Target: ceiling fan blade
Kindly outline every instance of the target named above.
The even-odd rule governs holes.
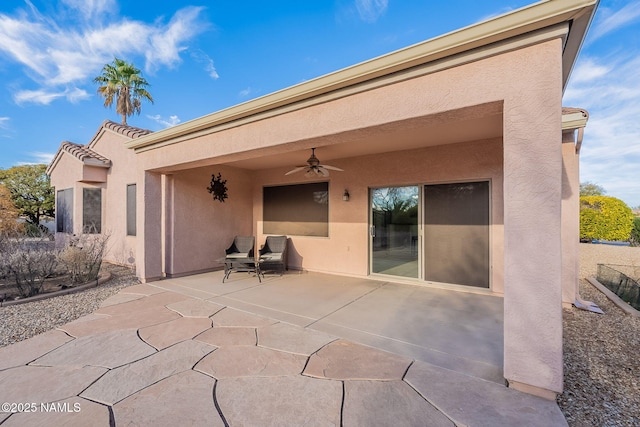
[[[303,170],[309,166],[300,166],[295,168],[294,169],[289,171],[290,172],[285,173],[285,175],[289,175],[295,173],[296,173]]]
[[[337,167],[332,166],[328,165],[322,165],[319,167],[325,168],[331,170],[340,171],[344,171],[344,170]]]
[[[321,176],[325,177],[329,176],[329,173],[327,169],[323,166],[318,166],[317,169],[318,175],[323,175]]]

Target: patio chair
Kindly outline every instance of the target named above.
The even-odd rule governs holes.
[[[253,258],[254,254],[255,240],[254,236],[235,236],[235,237],[230,247],[225,250],[226,254],[224,260],[224,266],[225,274],[223,278],[223,283],[228,278],[232,271],[237,271],[256,272],[256,262],[248,262],[248,258]]]
[[[287,250],[288,236],[267,236],[265,243],[259,251],[260,261],[260,268],[261,272],[268,271],[279,271],[283,275],[285,270],[288,270],[287,259]]]
[[[235,258],[245,258],[254,256],[255,238],[254,236],[235,236],[234,240],[229,248],[226,249],[226,258],[230,259]]]

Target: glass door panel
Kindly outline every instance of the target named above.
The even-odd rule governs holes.
[[[490,286],[489,233],[490,227],[489,204],[490,199],[489,181],[431,185],[425,185],[424,204],[424,270],[424,280],[487,288]]]
[[[375,273],[414,278],[419,278],[419,253],[421,253],[419,238],[419,210],[420,186],[408,186],[406,187],[388,187],[371,189],[371,272]]]

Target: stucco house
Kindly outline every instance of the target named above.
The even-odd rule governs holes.
[[[562,304],[569,305],[577,299],[579,224],[579,150],[588,115],[580,109],[562,107],[562,96],[598,2],[594,0],[556,0],[545,1],[155,133],[106,121],[86,146],[64,142],[48,170],[57,192],[58,232],[80,232],[89,224],[111,234],[109,260],[134,264],[141,281],[151,281],[217,269],[216,254],[222,254],[235,235],[254,235],[259,245],[270,234],[289,235],[289,268],[351,276],[375,278],[504,296],[504,376],[510,387],[553,399],[562,389]],[[343,170],[323,173],[288,172],[308,160],[313,149],[320,162]],[[227,180],[228,198],[223,204],[213,199],[206,189],[215,174]]]

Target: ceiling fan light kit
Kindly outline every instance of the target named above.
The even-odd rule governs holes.
[[[322,177],[329,177],[329,170],[340,171],[344,171],[341,169],[333,166],[320,164],[320,160],[315,156],[315,148],[312,148],[312,153],[310,157],[307,161],[306,165],[297,166],[284,175],[288,175],[302,171],[305,171],[305,176],[309,178]]]

